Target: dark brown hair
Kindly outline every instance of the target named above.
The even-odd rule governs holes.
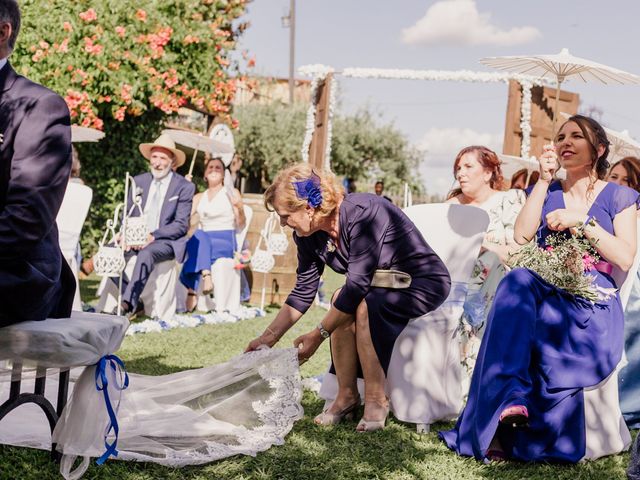
[[[561,126],[558,132],[569,122],[575,122],[582,132],[590,147],[592,163],[592,168],[596,173],[598,179],[602,180],[606,177],[609,167],[607,159],[609,152],[609,147],[610,143],[604,129],[597,121],[592,118],[581,115],[573,115]],[[604,151],[602,155],[598,157],[598,146],[604,146]]]
[[[623,158],[611,166],[611,168],[609,171],[609,176],[613,168],[620,164],[625,170],[627,175],[629,187],[635,190],[640,192],[640,159],[632,156],[628,156]]]

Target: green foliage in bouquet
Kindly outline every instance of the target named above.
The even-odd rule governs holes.
[[[546,239],[547,247],[541,248],[534,242],[530,242],[511,255],[506,263],[512,268],[521,267],[530,269],[551,284],[573,295],[582,297],[593,302],[601,300],[603,292],[599,291],[594,283],[595,277],[587,272],[593,270],[600,259],[593,244],[579,231],[574,235],[551,234]]]
[[[230,123],[230,103],[236,91],[236,83],[245,79],[237,74],[241,55],[231,56],[238,37],[247,26],[237,19],[244,13],[247,0],[138,0],[134,3],[97,0],[22,0],[20,4],[23,16],[22,29],[11,61],[17,71],[55,91],[65,98],[74,124],[104,130],[107,137],[97,144],[83,144],[79,147],[83,178],[95,191],[88,222],[83,232],[84,253],[93,250],[114,204],[120,198],[125,171],[135,174],[147,170],[146,163],[137,150],[138,143],[152,141],[158,134],[166,117],[184,106],[191,105],[213,112]],[[245,58],[249,66],[254,61]]]

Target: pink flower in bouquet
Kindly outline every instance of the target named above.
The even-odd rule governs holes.
[[[70,32],[73,31],[73,27],[71,23],[67,21],[66,20],[63,24],[63,28],[66,32]]]
[[[126,28],[122,26],[116,26],[115,29],[116,34],[120,37],[122,38],[125,36],[126,32]]]
[[[96,11],[92,8],[88,10],[80,13],[79,16],[83,21],[87,22],[91,22],[97,19],[97,15]]]
[[[591,255],[587,254],[584,254],[582,258],[584,269],[584,271],[590,271],[594,269],[597,262],[596,261]]]
[[[552,246],[546,246],[545,250],[548,252],[552,252],[554,249],[554,247]]]

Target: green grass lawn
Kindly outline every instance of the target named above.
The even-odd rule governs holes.
[[[485,465],[471,459],[459,457],[447,450],[437,437],[437,429],[449,428],[451,424],[436,424],[430,434],[418,435],[412,426],[391,419],[386,430],[369,434],[355,433],[355,422],[347,422],[332,428],[315,426],[311,419],[321,411],[323,403],[313,393],[305,392],[303,399],[305,417],[294,426],[284,445],[275,447],[254,457],[235,457],[202,466],[173,469],[151,464],[111,460],[101,467],[92,465],[84,478],[141,480],[164,479],[465,479],[506,479],[601,480],[624,479],[628,458],[627,454],[571,466],[545,465],[526,465],[513,462]],[[130,372],[158,375],[225,361],[242,351],[248,341],[262,331],[277,312],[274,308],[266,317],[229,324],[214,325],[156,333],[134,335],[126,338],[118,354],[125,362]],[[0,446],[0,479],[59,479],[58,466],[52,463],[47,452]],[[279,344],[288,347],[295,337],[313,328],[324,314],[324,310],[313,307]],[[319,374],[327,367],[329,355],[326,341],[315,356],[300,369],[303,377]],[[341,284],[341,277],[329,274],[327,281],[327,293]],[[82,282],[83,293],[95,292],[96,281],[92,279]]]

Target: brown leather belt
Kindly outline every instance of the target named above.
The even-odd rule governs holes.
[[[373,276],[371,283],[372,288],[373,287],[395,289],[402,289],[407,288],[411,285],[412,278],[410,275],[404,272],[396,270],[376,270]]]

